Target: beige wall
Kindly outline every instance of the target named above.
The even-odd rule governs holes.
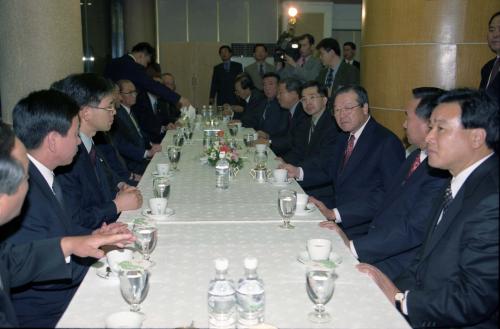
[[[0,53],[0,88],[2,103],[2,117],[5,122],[12,122],[11,113],[14,106],[20,99],[32,91],[49,87],[51,83],[71,73],[83,71],[82,58],[82,37],[80,7],[80,0],[1,0],[0,5],[0,38],[1,42]]]
[[[404,131],[401,126],[404,119],[404,107],[411,95],[412,88],[420,86],[435,86],[443,88],[466,87],[478,87],[480,79],[480,69],[488,59],[494,56],[486,44],[487,23],[491,15],[500,9],[500,0],[445,0],[433,1],[411,0],[363,0],[362,32],[362,67],[361,76],[363,86],[368,90],[373,116],[400,136],[404,137]]]
[[[123,11],[124,18],[125,50],[127,53],[136,44],[143,41],[147,42],[156,47],[156,21],[155,0],[124,0]]]

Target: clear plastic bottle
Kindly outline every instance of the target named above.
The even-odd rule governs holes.
[[[245,276],[237,282],[238,284],[236,296],[237,300],[238,322],[238,327],[251,327],[263,322],[264,321],[265,307],[265,297],[264,284],[257,274],[257,267],[258,263],[256,257],[247,257],[244,261]]]
[[[236,320],[236,312],[235,307],[236,301],[235,290],[233,281],[227,278],[228,260],[225,258],[216,258],[215,263],[216,275],[214,279],[210,281],[208,291],[208,304],[209,328],[234,328]]]
[[[221,189],[227,189],[229,186],[229,163],[226,158],[225,156],[225,152],[220,152],[219,155],[219,159],[216,164],[215,166],[216,184],[216,188]]]

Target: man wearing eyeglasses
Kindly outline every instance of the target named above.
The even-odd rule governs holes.
[[[79,106],[80,128],[79,135],[82,141],[74,161],[71,165],[60,168],[56,171],[62,188],[66,196],[72,216],[80,225],[92,229],[96,229],[104,223],[110,223],[115,221],[121,211],[138,209],[142,204],[142,195],[138,189],[127,184],[119,179],[96,148],[92,138],[98,131],[109,131],[113,122],[116,111],[114,106],[113,85],[109,80],[91,73],[85,73],[71,75],[53,84],[52,88],[61,91],[74,99]]]
[[[298,179],[303,187],[309,187],[329,183],[333,185],[334,197],[327,205],[329,208],[328,219],[338,223],[350,240],[366,233],[373,217],[379,207],[395,173],[403,162],[405,157],[403,145],[396,135],[378,123],[370,116],[367,91],[359,86],[343,86],[336,92],[334,102],[334,113],[336,121],[342,132],[337,140],[334,151],[328,154],[328,159],[319,163],[308,163],[300,167],[285,165],[289,175]]]

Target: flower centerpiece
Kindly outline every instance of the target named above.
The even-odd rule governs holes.
[[[215,166],[217,161],[218,161],[220,152],[225,152],[226,158],[232,168],[237,169],[241,169],[243,165],[243,160],[240,156],[236,148],[234,147],[230,147],[228,143],[224,140],[223,135],[224,131],[219,131],[218,134],[219,139],[210,144],[207,148],[205,152],[208,158],[208,163],[213,166]]]

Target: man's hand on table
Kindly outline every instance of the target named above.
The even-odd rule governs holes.
[[[279,165],[278,164],[278,168],[287,170],[289,179],[290,178],[295,178],[299,177],[300,173],[300,172],[299,168],[287,163],[283,163]]]
[[[130,233],[113,234],[107,233],[95,233],[91,235],[81,236],[63,237],[60,243],[62,251],[65,257],[72,255],[72,254],[81,257],[88,257],[101,258],[105,254],[103,250],[99,249],[101,246],[114,245],[121,248],[135,241],[134,234]]]
[[[371,278],[384,293],[391,303],[395,306],[395,298],[394,298],[397,293],[401,292],[391,280],[383,273],[379,269],[374,266],[365,263],[361,263],[355,266],[360,272],[365,273]]]

